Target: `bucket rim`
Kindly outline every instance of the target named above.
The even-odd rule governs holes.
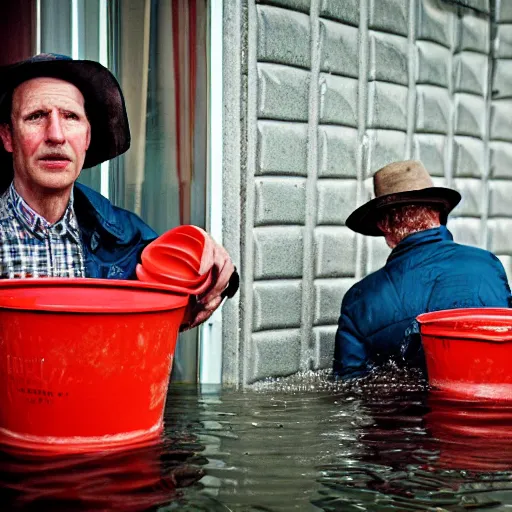
[[[512,308],[478,307],[473,308],[463,308],[439,310],[420,314],[416,318],[419,324],[427,325],[434,322],[445,321],[447,322],[459,320],[465,318],[485,317],[496,318],[494,319],[501,318],[508,316],[512,317]]]
[[[512,309],[506,308],[462,308],[460,309],[443,310],[421,314],[417,318],[422,336],[432,336],[438,338],[447,338],[457,341],[478,341],[492,343],[504,343],[512,341]]]
[[[188,304],[189,296],[185,294],[176,292],[166,285],[159,283],[150,283],[134,280],[107,279],[93,278],[60,278],[33,278],[0,280],[0,310],[42,312],[114,314],[129,313],[159,312],[173,310],[184,307]],[[69,300],[72,291],[79,293],[86,290],[93,297],[94,290],[102,290],[109,291],[120,290],[123,296],[127,296],[126,292],[132,291],[141,294],[140,298],[150,298],[154,299],[147,302],[142,301],[108,302],[80,302],[79,296],[74,297],[72,303],[66,304],[64,300],[52,304],[40,299],[41,293],[45,287],[54,293],[59,290],[64,290]],[[22,297],[23,290],[34,290],[39,299],[35,297]],[[160,296],[160,300],[153,300]]]

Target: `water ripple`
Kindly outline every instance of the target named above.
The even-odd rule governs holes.
[[[3,510],[22,510],[225,511],[425,511],[512,510],[512,407],[497,403],[455,400],[430,390],[419,375],[391,367],[356,382],[337,382],[330,379],[328,372],[312,372],[256,383],[247,390],[205,389],[173,384],[170,389],[165,414],[165,432],[157,444],[137,451],[42,460],[21,460],[4,454],[0,458],[0,478]]]

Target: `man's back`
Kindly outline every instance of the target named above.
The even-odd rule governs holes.
[[[360,375],[373,365],[401,358],[401,351],[406,331],[413,330],[416,316],[425,312],[446,309],[470,307],[508,307],[510,303],[510,290],[504,270],[500,262],[492,253],[476,248],[455,243],[447,229],[443,226],[407,236],[392,252],[385,267],[368,276],[349,290],[343,301],[336,340],[334,372],[342,376]]]

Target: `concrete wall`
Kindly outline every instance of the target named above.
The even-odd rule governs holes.
[[[457,241],[492,249],[511,272],[512,238],[508,236],[512,223],[512,60],[512,2],[500,1],[494,13],[494,0],[463,0],[473,8],[456,6],[445,0],[225,0],[225,188],[225,243],[240,265],[242,280],[239,297],[224,307],[224,382],[244,385],[265,377],[286,375],[302,370],[330,367],[341,297],[356,280],[384,264],[389,251],[383,240],[358,236],[343,225],[349,213],[371,197],[372,174],[387,162],[410,158],[421,158],[437,184],[457,188],[464,197],[448,224]]]

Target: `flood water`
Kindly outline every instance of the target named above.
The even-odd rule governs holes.
[[[21,460],[4,454],[0,456],[1,510],[102,511],[344,511],[425,511],[512,510],[512,407],[453,400],[428,390],[426,384],[414,374],[405,374],[391,369],[356,383],[340,384],[330,381],[326,372],[310,373],[257,384],[247,391],[175,385],[170,386],[165,416],[165,433],[159,443],[137,451],[40,460]]]

